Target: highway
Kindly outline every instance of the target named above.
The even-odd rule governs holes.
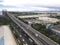
[[[30,33],[32,32],[28,30],[25,28],[26,27],[21,24],[22,22],[21,23],[17,21],[17,19],[12,15],[8,16],[20,27],[25,31],[23,32],[26,32],[37,44],[38,45],[45,45],[38,40],[37,39],[35,35],[35,33],[33,37],[33,33]],[[24,28],[23,29],[23,27],[24,27]]]
[[[19,29],[17,28],[12,26],[14,29],[13,33],[17,33],[18,35],[18,39],[24,43],[25,44],[33,45],[33,43],[31,43],[28,39],[27,35],[23,33],[25,32],[21,31],[22,29],[17,30]],[[16,26],[15,24],[14,26]]]
[[[60,45],[58,44],[44,35],[34,29],[30,26],[26,24],[14,16],[15,15],[8,14],[8,17],[15,22],[18,26],[22,28],[24,32],[28,35],[34,40],[37,45]]]

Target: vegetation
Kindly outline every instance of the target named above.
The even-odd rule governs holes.
[[[21,43],[20,41],[19,45],[23,45],[22,41]]]
[[[52,24],[56,25],[60,24],[60,22],[57,22]]]
[[[51,18],[55,18],[60,19],[60,16],[50,16]]]
[[[45,28],[47,27],[45,25],[37,24],[32,24],[31,26],[35,29],[44,34],[46,34],[46,36],[50,36],[48,35],[52,34],[52,31]]]
[[[23,15],[34,15],[39,13],[29,12],[8,12],[12,14]]]
[[[43,34],[50,38],[56,42],[60,44],[60,37],[59,37],[53,33],[53,31],[49,29],[46,29],[45,25],[39,24],[32,24],[31,26],[35,29],[42,33]]]
[[[9,24],[9,20],[3,16],[0,16],[0,25],[8,25]]]
[[[20,20],[27,24],[28,24],[28,22],[23,20],[24,19],[18,18]]]
[[[14,30],[14,28],[10,25],[10,27],[13,34],[14,34],[15,39],[18,45],[23,45],[23,42],[20,41],[20,42],[18,40],[19,39],[19,36],[18,33]],[[14,32],[13,31],[14,31]],[[15,33],[14,32],[15,32]]]
[[[56,16],[56,18],[60,19],[60,16]]]

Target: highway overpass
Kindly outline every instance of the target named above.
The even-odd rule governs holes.
[[[10,18],[8,19],[10,19],[14,22],[22,29],[23,29],[23,31],[33,39],[37,45],[60,45],[49,38],[37,31],[30,26],[26,24],[14,16],[14,15],[7,13],[7,15],[6,16]]]

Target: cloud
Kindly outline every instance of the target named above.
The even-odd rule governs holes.
[[[1,4],[6,5],[11,5],[21,7],[19,6],[31,5],[37,5],[50,6],[57,6],[55,7],[60,6],[60,0],[3,0],[5,1]]]
[[[50,10],[55,11],[60,10],[60,9],[56,9],[52,8],[48,7],[50,8],[46,7],[39,6],[41,7],[33,6],[21,6],[21,7],[9,6],[0,5],[0,9],[7,9],[9,11],[52,11]]]
[[[0,0],[0,2],[3,2],[3,0]]]
[[[0,3],[1,5],[3,5],[3,6],[0,6],[0,7],[2,7],[2,9],[6,9],[12,11],[13,10],[13,11],[33,11],[34,9],[35,11],[37,10],[37,11],[51,11],[52,10],[52,11],[57,11],[57,10],[60,10],[60,0],[4,0],[3,2]],[[0,9],[1,9],[1,8]]]
[[[48,8],[40,7],[23,7],[17,8],[9,7],[5,7],[2,9],[7,9],[9,11],[58,11],[58,8],[57,10],[55,9]]]

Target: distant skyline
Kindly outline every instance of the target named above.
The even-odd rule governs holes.
[[[7,9],[9,11],[60,11],[60,0],[0,0],[0,10],[5,9]]]

